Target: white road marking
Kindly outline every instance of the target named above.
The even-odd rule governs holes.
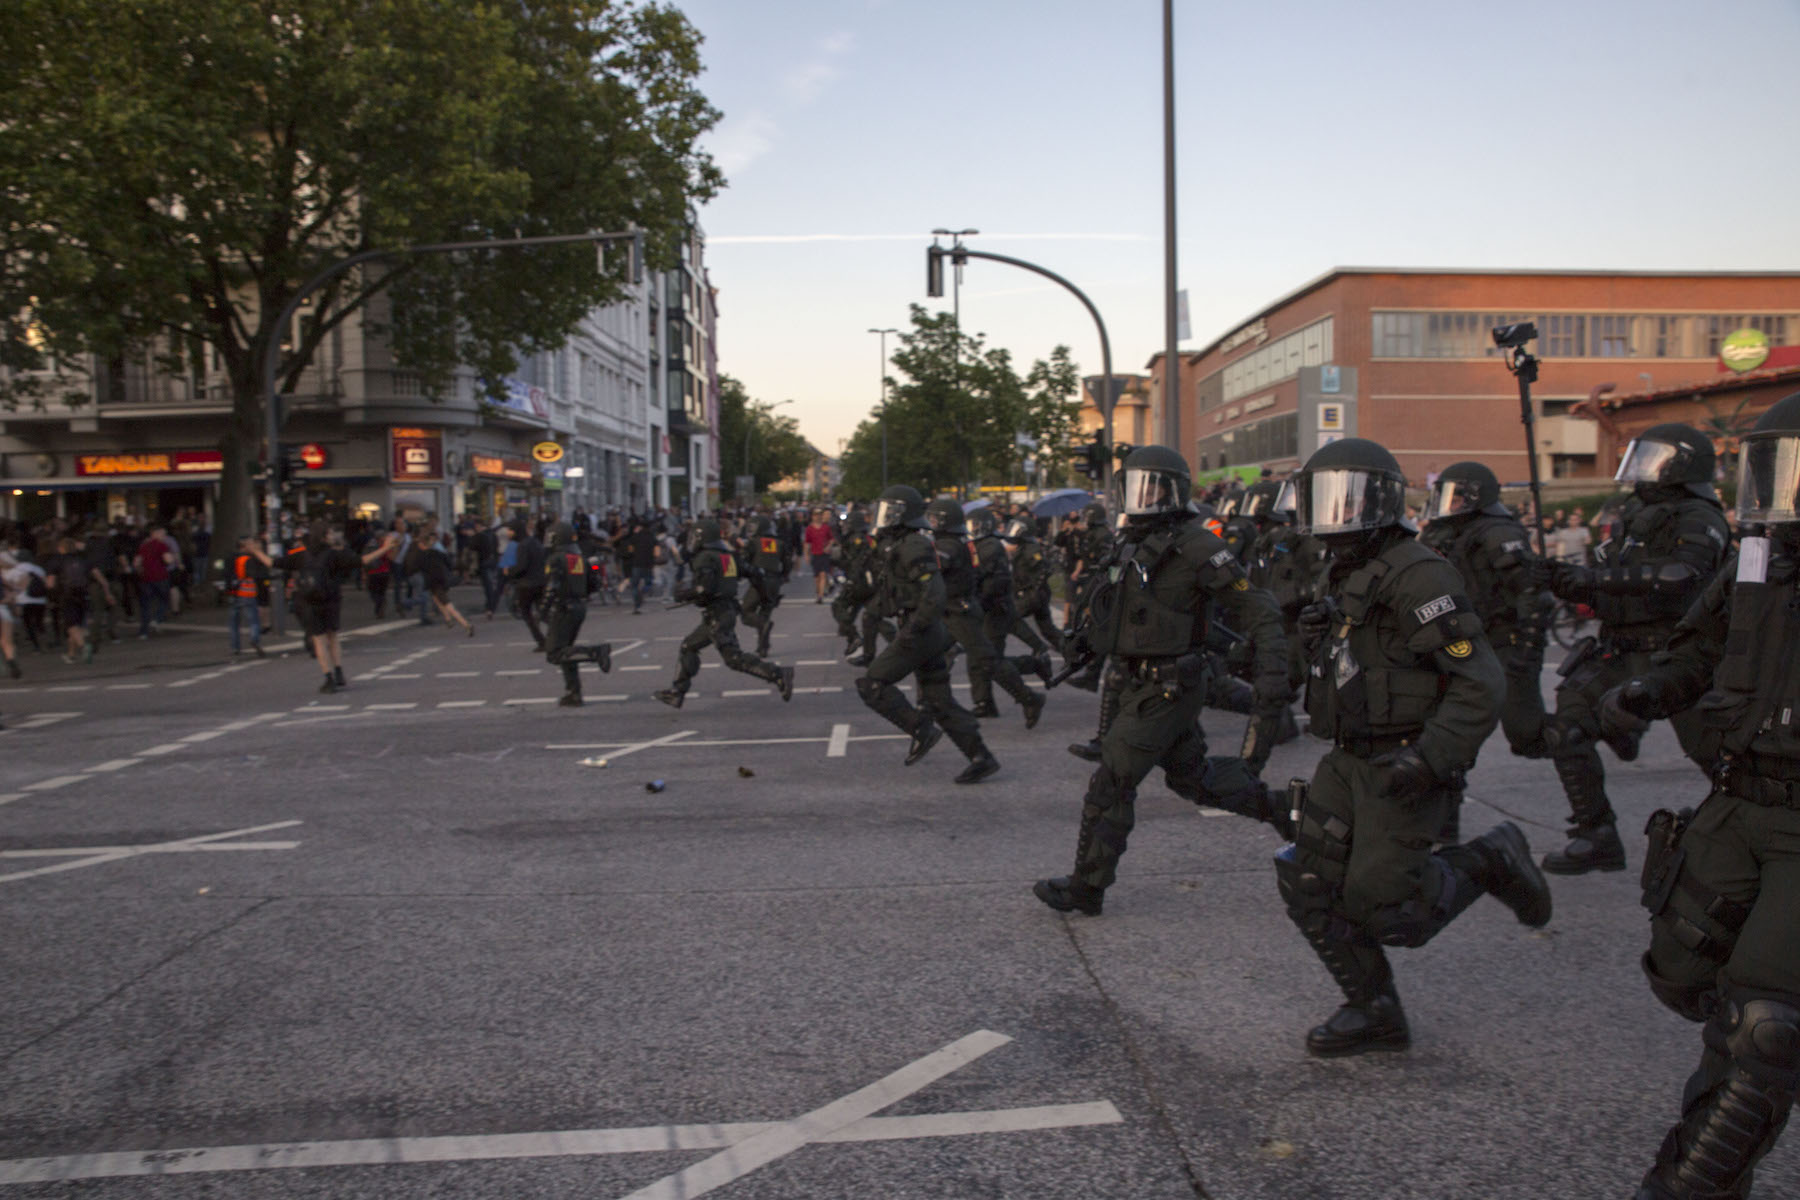
[[[691,737],[697,730],[686,730],[648,741],[626,744],[607,756],[613,760],[647,749],[667,745]]]
[[[489,1135],[393,1138],[121,1152],[0,1161],[0,1184],[71,1181],[81,1179],[305,1167],[430,1163],[703,1150],[729,1146],[778,1127],[775,1123],[722,1123]],[[830,1144],[1029,1131],[1122,1123],[1123,1118],[1109,1101],[1078,1104],[861,1119],[816,1139],[819,1144]]]
[[[81,685],[64,685],[47,687],[45,692],[82,692],[94,689],[95,685],[89,684]]]
[[[23,798],[25,793],[10,793],[6,794],[0,794],[0,805],[8,804]]]
[[[136,758],[114,759],[85,769],[91,773],[110,773],[140,764],[140,760]]]
[[[46,712],[32,715],[11,728],[21,730],[28,730],[41,728],[81,716],[80,712]]]
[[[461,700],[455,701],[440,702],[436,707],[443,708],[467,708],[480,707],[486,704],[486,700]]]
[[[496,671],[495,675],[499,677],[516,676],[528,676],[542,673],[543,668],[530,668],[528,669],[516,669]]]
[[[675,749],[734,746],[792,745],[816,743],[829,745],[830,737],[804,737],[696,740],[682,740]],[[574,750],[607,751],[619,746],[631,746],[635,749],[645,749],[647,744],[621,743],[547,744],[545,750]],[[855,735],[846,740],[851,743],[882,740],[910,740],[910,735],[895,734]]]
[[[436,678],[471,678],[478,677],[483,673],[478,671],[458,671],[454,672],[440,672],[436,674]]]
[[[631,651],[645,644],[645,639],[637,638],[617,646],[614,646],[612,652],[614,656],[622,655]]]
[[[846,756],[851,728],[849,724],[833,724],[826,755],[831,758],[841,758]]]
[[[736,1142],[718,1153],[630,1194],[624,1200],[690,1200],[731,1182],[901,1100],[1012,1040],[1005,1035],[983,1030],[967,1036],[829,1104]]]
[[[628,672],[658,671],[668,669],[655,665],[644,665],[640,666],[627,666],[615,668],[616,670]]]
[[[841,693],[845,689],[841,686],[822,686],[818,687],[797,687],[793,689],[793,694],[816,694]]]
[[[225,735],[226,730],[211,730],[194,733],[177,740],[183,743],[197,743],[212,740]]]
[[[24,785],[22,790],[29,792],[45,791],[54,790],[72,784],[85,781],[90,777],[86,774],[76,774],[55,777],[30,784]]]
[[[397,702],[395,703],[385,703],[371,704],[366,706],[367,711],[390,711],[409,710],[417,707],[417,702]]]
[[[722,697],[729,698],[756,696],[764,696],[772,694],[771,689],[764,688],[760,689],[748,689],[726,690],[721,693]]]
[[[226,839],[300,825],[301,821],[291,820],[219,833],[137,846],[69,847],[28,850],[0,851],[0,858],[35,858],[77,856],[71,861],[0,876],[0,883],[74,870],[153,853],[177,853],[243,850],[282,850],[295,848],[299,842],[280,842],[217,844]],[[8,1182],[1,1174],[0,1182]]]
[[[173,742],[151,747],[138,752],[137,757],[151,757],[169,754],[188,749],[185,745],[179,742]]]
[[[832,666],[839,665],[838,660],[797,660],[795,665],[800,666]]]
[[[385,676],[386,679],[394,680],[405,679],[409,680],[422,678],[419,673],[398,673]]]
[[[559,697],[546,697],[544,698],[519,698],[502,700],[503,706],[519,706],[545,704],[554,704]]]
[[[291,710],[296,714],[303,715],[317,713],[350,711],[351,706],[346,704],[323,705],[319,704],[310,704]]]
[[[585,699],[590,702],[621,702],[629,700],[630,696],[626,694],[602,694],[586,696]]]
[[[154,685],[147,683],[129,683],[125,684],[120,684],[108,685],[106,689],[110,691],[133,690],[144,690],[152,688]]]

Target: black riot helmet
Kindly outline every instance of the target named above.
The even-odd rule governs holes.
[[[853,509],[844,520],[843,527],[845,532],[850,535],[861,535],[867,533],[867,520],[860,509]]]
[[[575,540],[575,532],[572,525],[568,521],[560,520],[552,525],[547,533],[548,547],[553,549],[567,544]]]
[[[1394,456],[1382,445],[1363,438],[1346,438],[1326,445],[1313,454],[1296,477],[1297,526],[1315,535],[1357,534],[1403,524],[1405,516],[1405,479]]]
[[[1471,516],[1481,512],[1491,515],[1508,515],[1499,498],[1499,483],[1492,471],[1480,462],[1464,461],[1455,463],[1444,469],[1432,487],[1423,515],[1429,521]]]
[[[1240,511],[1244,515],[1260,522],[1266,522],[1273,519],[1277,501],[1280,497],[1283,485],[1276,480],[1261,480],[1247,490]]]
[[[1135,522],[1188,515],[1187,506],[1191,496],[1191,474],[1186,460],[1175,450],[1158,445],[1136,447],[1127,455],[1116,476],[1120,486],[1121,514]]]
[[[1710,439],[1699,430],[1682,423],[1665,423],[1648,427],[1628,444],[1614,480],[1640,487],[1682,487],[1704,498],[1712,498],[1714,494],[1711,484],[1715,463],[1715,455]]]
[[[1107,515],[1105,505],[1096,501],[1086,505],[1083,510],[1084,525],[1088,528],[1101,528],[1105,526],[1107,521]]]
[[[991,508],[983,507],[967,514],[966,521],[970,535],[977,538],[991,536],[997,532],[998,526],[997,517]]]
[[[1036,532],[1032,521],[1024,517],[1014,517],[1006,526],[1000,536],[1006,542],[1017,545],[1034,539]]]
[[[1800,524],[1800,391],[1775,402],[1758,420],[1750,433],[1742,437],[1736,510],[1740,523],[1779,526]]]
[[[878,499],[875,510],[874,526],[878,532],[902,529],[921,529],[925,527],[925,502],[918,490],[906,485],[893,485],[883,491]]]
[[[729,548],[725,543],[720,522],[712,518],[703,518],[695,523],[688,535],[689,551],[694,552],[704,549],[725,550]]]
[[[754,535],[760,537],[773,537],[778,532],[775,519],[765,515],[757,519],[754,526]]]
[[[948,534],[961,535],[966,532],[965,515],[960,503],[952,499],[939,499],[931,502],[925,509],[925,523],[935,532]]]

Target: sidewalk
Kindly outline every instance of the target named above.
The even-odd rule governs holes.
[[[15,626],[17,660],[25,675],[15,682],[0,672],[0,698],[10,687],[63,684],[138,675],[146,672],[211,667],[231,662],[228,622],[229,605],[213,605],[209,590],[145,639],[139,640],[136,620],[118,616],[117,643],[100,634],[93,663],[64,664],[60,644],[46,653],[33,652],[21,626]],[[344,593],[342,636],[351,640],[419,627],[417,614],[397,614],[390,599],[387,616],[377,622],[368,594],[359,590]],[[264,630],[264,651],[272,657],[305,653],[298,621],[289,612],[281,638]],[[462,612],[480,622],[484,604],[479,585],[463,585],[452,589],[452,600]],[[252,658],[246,630],[243,658]],[[439,626],[439,618],[432,610],[433,626]],[[495,620],[508,619],[502,611]]]

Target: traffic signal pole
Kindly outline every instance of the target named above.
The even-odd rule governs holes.
[[[641,282],[644,262],[643,231],[536,236],[403,246],[360,252],[326,266],[305,282],[287,301],[270,330],[270,338],[263,348],[262,372],[265,401],[267,482],[265,509],[271,559],[282,553],[280,528],[282,479],[277,479],[281,417],[277,380],[282,335],[307,298],[322,286],[352,267],[373,261],[423,254],[581,243],[629,242],[631,246],[629,273],[633,283]],[[272,602],[272,632],[278,636],[284,632],[285,602]]]
[[[989,252],[971,250],[958,241],[948,248],[934,244],[928,248],[928,295],[939,299],[942,295],[942,260],[948,256],[954,265],[961,266],[970,258],[984,259],[1018,267],[1046,277],[1072,293],[1081,303],[1095,322],[1100,340],[1102,359],[1102,386],[1098,401],[1103,420],[1102,435],[1102,493],[1110,496],[1114,467],[1113,450],[1113,406],[1110,340],[1103,320],[1089,297],[1071,282],[1053,271],[1025,260]]]

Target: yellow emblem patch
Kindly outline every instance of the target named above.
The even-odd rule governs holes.
[[[1249,589],[1250,584],[1247,578],[1239,578],[1233,582],[1232,586],[1235,590],[1244,591]]]
[[[1469,657],[1473,650],[1472,641],[1465,639],[1448,644],[1445,648],[1446,652],[1453,657],[1460,659]]]

